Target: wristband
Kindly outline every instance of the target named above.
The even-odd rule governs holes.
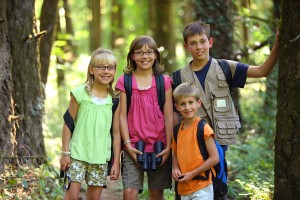
[[[67,152],[62,151],[61,154],[63,156],[70,156],[71,154],[69,151]]]
[[[130,140],[128,140],[124,142],[123,145],[127,145],[125,144],[130,143]]]

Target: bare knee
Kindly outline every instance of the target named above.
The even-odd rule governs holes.
[[[138,190],[133,188],[127,188],[123,190],[123,200],[137,200],[138,194]]]
[[[81,184],[76,182],[72,182],[69,189],[65,191],[64,200],[78,200],[80,191]]]
[[[150,196],[150,200],[163,200],[164,199],[163,196],[163,190],[149,190]]]
[[[99,200],[101,196],[102,191],[102,187],[98,186],[88,186],[87,192],[87,196],[86,199],[89,200]]]

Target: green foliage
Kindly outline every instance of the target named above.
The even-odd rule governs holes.
[[[5,166],[4,174],[0,174],[0,184],[1,188],[0,199],[29,199],[27,200],[41,199],[50,200],[63,199],[63,194],[62,183],[57,173],[54,169],[52,165],[45,164],[37,168],[33,168],[29,166],[23,165],[18,168],[15,166]]]

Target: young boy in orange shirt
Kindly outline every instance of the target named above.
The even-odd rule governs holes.
[[[199,150],[197,138],[197,130],[200,119],[197,115],[197,110],[201,105],[200,94],[198,88],[190,82],[186,82],[179,85],[174,91],[173,95],[175,102],[175,106],[182,116],[183,121],[180,126],[177,137],[177,142],[173,139],[172,143],[173,159],[173,164],[172,175],[174,180],[178,182],[178,192],[181,196],[181,200],[192,199],[199,199],[197,198],[213,200],[214,196],[211,173],[208,180],[194,180],[193,178],[199,175],[205,176],[205,171],[210,169],[219,162],[218,152],[214,140],[214,134],[212,128],[206,123],[204,127],[204,137],[206,146],[209,156],[207,160],[204,160]]]

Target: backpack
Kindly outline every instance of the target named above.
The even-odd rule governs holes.
[[[158,75],[155,75],[156,87],[158,99],[158,103],[161,111],[163,114],[163,110],[165,101],[165,91],[164,82],[164,78],[162,74]],[[127,110],[127,114],[128,112],[131,104],[132,88],[132,74],[124,74],[124,85],[126,94]]]
[[[218,151],[219,157],[219,163],[214,166],[215,173],[216,174],[212,173],[212,177],[214,192],[214,198],[218,198],[223,197],[226,195],[228,190],[227,185],[227,165],[223,148],[220,145],[216,140],[214,140]],[[204,127],[206,123],[205,119],[201,119],[198,124],[197,133],[198,147],[199,145],[200,152],[205,161],[206,160],[208,159],[208,154],[205,143],[204,136]],[[213,170],[208,170],[205,172],[205,176],[201,176],[199,175],[193,178],[195,180],[207,180],[209,177],[209,173]],[[179,129],[181,124],[177,124],[174,128],[173,134],[175,142],[177,143],[177,138]]]
[[[71,133],[71,138],[74,131],[75,127],[74,121],[68,109],[67,109],[63,116],[63,118],[65,122]],[[112,104],[113,102],[112,111],[112,119],[114,118],[114,114],[118,106],[119,102],[119,98],[112,98]],[[111,158],[108,162],[108,169],[107,173],[110,174],[111,169],[113,162],[113,145],[111,145]],[[111,136],[111,141],[113,141],[113,136],[112,131],[113,129],[111,124],[110,132]]]

